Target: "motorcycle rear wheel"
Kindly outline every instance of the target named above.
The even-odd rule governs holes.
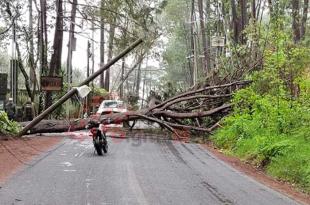
[[[102,148],[104,153],[107,153],[108,151],[108,145],[103,145]]]
[[[102,149],[103,150],[101,145],[97,144],[94,144],[95,149],[98,155],[101,156],[103,155]]]

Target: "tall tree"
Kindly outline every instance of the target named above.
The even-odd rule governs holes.
[[[28,4],[29,20],[28,38],[29,44],[29,58],[28,63],[30,70],[30,82],[34,82],[32,84],[33,88],[32,89],[31,101],[33,102],[34,100],[34,96],[36,88],[37,81],[35,65],[34,58],[34,48],[33,23],[33,4],[32,0],[28,0]]]
[[[62,49],[63,39],[63,3],[62,5],[63,0],[56,0],[56,22],[54,38],[53,47],[53,52],[51,58],[50,66],[49,71],[49,76],[53,76],[58,75],[60,74],[61,66]],[[46,94],[45,109],[47,109],[52,103],[52,94],[49,90]]]
[[[202,0],[198,0],[198,7],[200,23],[201,36],[202,40],[203,54],[204,57],[203,62],[203,69],[206,75],[209,71],[210,65],[210,56],[208,54],[208,48],[206,36],[205,29],[204,12],[203,6],[203,2]],[[208,37],[209,39],[209,36]]]
[[[116,29],[115,22],[115,17],[113,17],[112,23],[110,25],[109,32],[108,49],[108,62],[112,59],[113,55],[113,48],[115,32],[115,27]],[[108,92],[110,89],[110,69],[107,69],[105,75],[105,88]]]
[[[242,44],[245,44],[246,41],[245,36],[243,33],[244,29],[245,29],[247,24],[248,24],[247,19],[248,21],[247,16],[247,1],[245,0],[240,0],[239,2],[240,6],[241,16],[241,23],[240,27],[241,27],[239,32],[240,32],[239,34],[241,39],[240,39]]]
[[[71,16],[69,32],[68,52],[67,59],[67,81],[70,85],[72,82],[72,61],[73,49],[75,42],[76,44],[74,35],[75,29],[75,24],[77,5],[78,1],[77,0],[73,0],[71,11]]]
[[[235,0],[231,0],[232,17],[233,35],[233,41],[236,43],[240,42],[239,41],[239,21],[237,11],[236,4]]]
[[[104,58],[105,52],[105,33],[104,31],[105,25],[103,12],[104,10],[105,0],[101,0],[100,13],[100,66],[103,66],[105,62],[104,63],[105,56]],[[103,88],[105,87],[104,78],[104,74],[103,72],[100,76],[100,87]]]
[[[299,40],[300,42],[300,29],[299,25],[300,23],[299,18],[300,20],[299,15],[299,0],[292,0],[292,22],[293,38],[293,39],[296,44]]]
[[[306,30],[306,24],[308,15],[309,1],[310,0],[304,0],[303,10],[303,14],[302,17],[301,22],[300,37],[303,38],[304,38]]]
[[[138,96],[139,96],[140,87],[141,79],[141,67],[142,63],[141,61],[138,67],[136,80],[135,85],[135,95]]]

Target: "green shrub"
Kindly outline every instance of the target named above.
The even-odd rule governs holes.
[[[310,193],[310,117],[309,100],[307,104],[302,99],[298,100],[287,99],[281,96],[272,96],[267,94],[261,95],[254,92],[253,86],[237,92],[233,98],[234,112],[223,120],[224,127],[218,131],[212,138],[214,142],[217,146],[238,157],[251,163],[256,166],[266,170],[271,175],[279,179],[295,183]]]
[[[16,122],[9,120],[6,113],[2,111],[0,111],[0,134],[8,135],[9,134],[17,134],[20,130],[20,125]]]

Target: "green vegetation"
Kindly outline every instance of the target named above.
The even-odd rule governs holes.
[[[0,111],[0,135],[4,134],[5,135],[12,135],[17,134],[20,130],[20,125],[16,122],[9,120],[6,113],[2,111]]]
[[[282,180],[295,184],[307,192],[310,193],[310,82],[308,66],[309,64],[309,50],[300,46],[293,46],[283,40],[286,37],[278,35],[278,46],[277,51],[270,49],[266,51],[265,56],[264,70],[258,71],[252,74],[249,78],[253,80],[253,85],[236,93],[233,99],[234,110],[232,114],[223,120],[224,127],[218,131],[212,138],[215,145],[229,153],[265,170],[270,175]]]
[[[94,87],[93,90],[93,95],[98,96],[103,96],[104,97],[109,95],[109,91],[108,93],[105,89],[98,87]]]

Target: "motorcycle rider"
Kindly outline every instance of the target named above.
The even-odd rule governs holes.
[[[102,131],[99,129],[94,127],[90,129],[90,131],[93,137],[93,141],[94,140],[98,137],[100,142],[101,142],[104,148],[105,149],[103,149],[106,154],[107,152],[107,138],[105,132],[106,134],[106,129],[104,128],[103,127]]]

